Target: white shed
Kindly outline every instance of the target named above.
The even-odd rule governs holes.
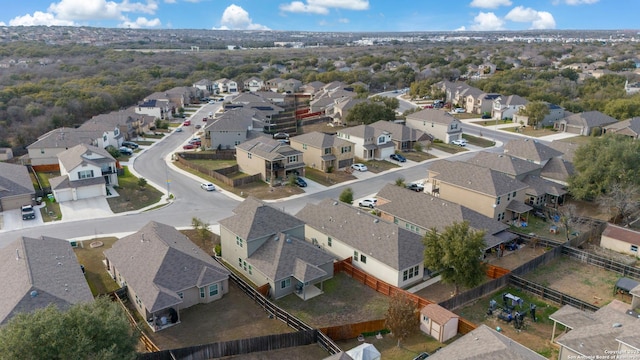
[[[452,312],[437,304],[430,304],[421,309],[420,314],[420,329],[440,342],[443,343],[457,335],[458,323],[459,316]]]
[[[375,348],[375,346],[369,343],[364,343],[346,352],[350,356],[355,360],[380,360],[381,356],[380,352]]]

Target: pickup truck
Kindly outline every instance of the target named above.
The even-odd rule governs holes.
[[[21,207],[22,219],[25,220],[32,220],[36,218],[36,214],[34,209],[32,205],[24,205]]]

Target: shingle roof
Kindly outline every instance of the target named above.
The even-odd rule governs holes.
[[[480,166],[493,169],[512,176],[517,176],[540,170],[541,166],[537,164],[515,157],[504,154],[494,153],[483,151],[477,153],[475,156],[467,160],[467,162]]]
[[[338,240],[384,263],[397,270],[401,270],[419,263],[423,260],[424,246],[420,235],[412,233],[367,212],[332,199],[325,199],[317,204],[308,204],[295,215],[313,228]]]
[[[428,359],[439,360],[452,359],[463,360],[467,359],[482,360],[542,360],[547,359],[517,342],[494,330],[483,324],[447,346],[432,354]]]
[[[5,322],[18,313],[23,312],[28,312],[54,304],[61,309],[66,309],[74,304],[93,301],[93,297],[69,241],[45,236],[37,238],[23,237],[0,249],[0,274],[2,278],[3,290],[0,294],[0,324]]]
[[[248,131],[254,124],[253,120],[256,110],[244,108],[237,108],[225,112],[218,117],[208,122],[203,131],[230,131],[237,132]]]
[[[556,183],[534,175],[527,175],[522,181],[529,186],[525,193],[537,196],[541,196],[547,194],[559,197],[567,193],[564,187]]]
[[[544,166],[540,174],[543,177],[555,180],[564,182],[568,181],[569,177],[575,173],[575,169],[572,163],[564,160],[560,158],[551,158]]]
[[[640,134],[640,117],[635,117],[628,119],[615,123],[605,126],[606,131],[614,133],[620,132],[622,133],[629,132],[636,135]]]
[[[406,118],[407,120],[422,121],[430,122],[447,125],[455,121],[459,121],[449,113],[436,109],[423,109],[423,110],[407,115]]]
[[[92,164],[99,167],[103,164],[115,163],[115,160],[109,152],[104,149],[90,145],[84,144],[80,144],[58,154],[59,161],[67,171],[74,169],[83,164]],[[95,154],[99,155],[96,158]]]
[[[391,135],[393,140],[400,141],[422,141],[433,140],[432,136],[421,131],[416,129],[411,128],[402,124],[397,123],[390,121],[381,120],[369,125],[380,130],[389,132]]]
[[[508,96],[499,98],[502,100],[501,103],[502,105],[509,106],[525,105],[529,102],[527,100],[517,95],[510,95]]]
[[[562,155],[562,153],[536,140],[527,139],[512,140],[505,144],[504,151],[507,154],[522,159],[538,162],[542,162],[550,159],[554,157],[558,157]]]
[[[640,246],[640,232],[627,228],[620,227],[612,224],[608,223],[605,229],[602,234],[602,236],[612,237],[611,238]]]
[[[128,285],[134,290],[145,306],[151,313],[183,302],[176,293],[194,287],[202,287],[222,281],[228,278],[229,272],[200,249],[184,235],[173,227],[152,221],[135,233],[120,239],[109,249],[104,252],[107,258],[124,277]]]
[[[94,131],[83,130],[72,128],[57,128],[39,137],[37,141],[27,146],[28,149],[53,148],[63,148],[67,149],[74,146],[82,143],[87,144],[92,144],[95,138],[102,136],[100,132]]]
[[[569,141],[552,141],[548,146],[562,153],[562,157],[565,161],[572,162],[576,151],[580,146],[579,144]]]
[[[0,162],[0,199],[10,197],[27,194],[33,194],[35,193],[27,167],[22,165]]]
[[[434,177],[439,181],[445,182],[456,186],[474,191],[492,196],[499,196],[527,188],[527,185],[503,173],[491,169],[460,161],[439,160],[433,162],[429,170],[437,173]]]
[[[586,126],[590,128],[596,126],[604,126],[616,123],[618,120],[605,114],[598,111],[589,111],[571,115],[563,119],[566,123],[571,125]]]
[[[330,147],[339,147],[353,145],[353,143],[343,139],[341,139],[336,136],[315,131],[293,137],[290,139],[292,142],[296,142],[310,146],[315,148],[322,149]]]
[[[266,136],[262,136],[248,140],[236,146],[238,148],[256,155],[257,156],[271,161],[284,158],[284,156],[293,155],[299,155],[303,153],[294,149],[290,146],[273,139]]]
[[[438,324],[443,325],[447,323],[451,319],[459,318],[460,317],[456,314],[437,304],[434,303],[424,306],[420,311],[421,314],[426,316]]]

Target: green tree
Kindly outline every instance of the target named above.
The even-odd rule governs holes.
[[[616,184],[640,186],[640,143],[628,137],[608,133],[601,137],[591,138],[589,142],[579,147],[576,151],[574,159],[575,174],[569,178],[568,185],[569,192],[573,197],[583,200],[593,200],[604,194]]]
[[[137,334],[133,333],[131,326],[121,306],[105,297],[100,297],[93,302],[74,305],[65,312],[52,305],[29,313],[20,313],[11,319],[7,324],[0,328],[0,358],[7,359],[99,359],[103,360],[136,359]]]
[[[393,120],[396,118],[395,111],[387,106],[382,102],[364,101],[366,102],[359,103],[353,106],[349,111],[345,119],[347,123],[360,123],[369,124],[381,120]]]
[[[349,187],[343,190],[340,195],[339,198],[340,201],[348,204],[352,204],[353,202],[353,190]]]
[[[469,223],[465,221],[461,223],[456,222],[446,227],[440,234],[435,228],[428,231],[423,240],[425,246],[424,257],[424,265],[429,269],[440,272],[444,283],[453,283],[455,287],[454,294],[458,293],[458,286],[470,288],[481,283],[485,277],[484,264],[480,261],[485,248],[484,231],[469,229]]]
[[[525,108],[523,108],[520,110],[522,114],[528,116],[529,121],[528,122],[531,126],[535,127],[542,122],[545,116],[549,114],[549,109],[548,105],[543,102],[539,101],[534,101],[528,103]]]
[[[397,340],[397,347],[400,347],[401,342],[417,331],[419,328],[419,320],[420,322],[419,312],[416,303],[409,298],[404,293],[398,292],[391,296],[385,318],[385,325]]]
[[[138,186],[142,189],[144,189],[146,186],[148,182],[147,181],[145,178],[139,178],[137,182]]]

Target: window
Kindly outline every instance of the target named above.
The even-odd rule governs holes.
[[[239,247],[243,247],[243,239],[238,236],[236,236],[236,242]]]
[[[288,288],[290,285],[290,280],[291,282],[290,278],[288,278],[286,279],[281,281],[281,285],[280,283],[281,289],[283,289]]]
[[[496,205],[499,205],[501,201],[501,197],[497,197],[496,201]]]
[[[247,153],[248,159],[251,159],[252,158],[252,154],[251,153]]]
[[[511,197],[511,193],[507,194],[507,201],[510,201]]]
[[[516,198],[516,193],[518,192],[514,191],[512,195],[513,198]]]
[[[631,245],[630,251],[631,250],[633,252],[638,252],[638,246],[635,245]]]
[[[385,138],[384,136],[380,136],[379,138],[378,136],[377,144],[384,144],[385,142]]]
[[[347,153],[351,152],[351,146],[346,146],[341,148],[341,153]]]
[[[179,292],[176,294],[180,297],[179,298],[183,299],[184,297],[184,296],[183,292]]]
[[[505,213],[503,212],[499,214],[498,215],[497,220],[500,221],[504,220],[505,216]]]
[[[354,261],[358,261],[358,256],[359,258],[358,254],[359,255],[357,251],[354,251],[353,259]]]
[[[307,144],[302,144],[302,146],[303,150],[307,150]]]
[[[44,154],[46,152],[44,151],[46,150],[42,149],[40,150],[41,154]]]
[[[330,247],[332,246],[332,238],[330,237],[328,237],[327,245]]]
[[[79,171],[78,174],[78,178],[81,179],[93,178],[93,170],[85,170],[83,171]]]
[[[218,293],[218,285],[216,284],[214,284],[209,286],[209,296],[216,296]]]
[[[365,255],[361,254],[360,257],[360,261],[365,264],[366,264],[366,260],[367,260]]]
[[[398,218],[396,217],[394,217],[394,224],[396,224],[397,226],[398,222]]]
[[[290,163],[294,163],[298,161],[298,155],[290,155],[292,156],[288,156],[288,162]]]
[[[136,294],[135,296],[135,301],[138,306],[138,307],[142,308],[142,303],[138,296]]]
[[[243,261],[243,268],[246,272],[247,270],[247,265],[246,261]]]
[[[234,142],[234,146],[238,146],[241,142],[242,141],[237,140],[235,141]]]
[[[239,260],[239,264],[238,262],[240,269],[242,266],[242,258],[237,259]]]
[[[205,298],[205,291],[204,287],[199,289],[200,291],[200,298]]]
[[[332,149],[329,147],[324,149],[324,154],[326,155],[330,155],[332,153]]]
[[[252,274],[252,268],[250,264],[248,267],[248,271],[251,276]]]

